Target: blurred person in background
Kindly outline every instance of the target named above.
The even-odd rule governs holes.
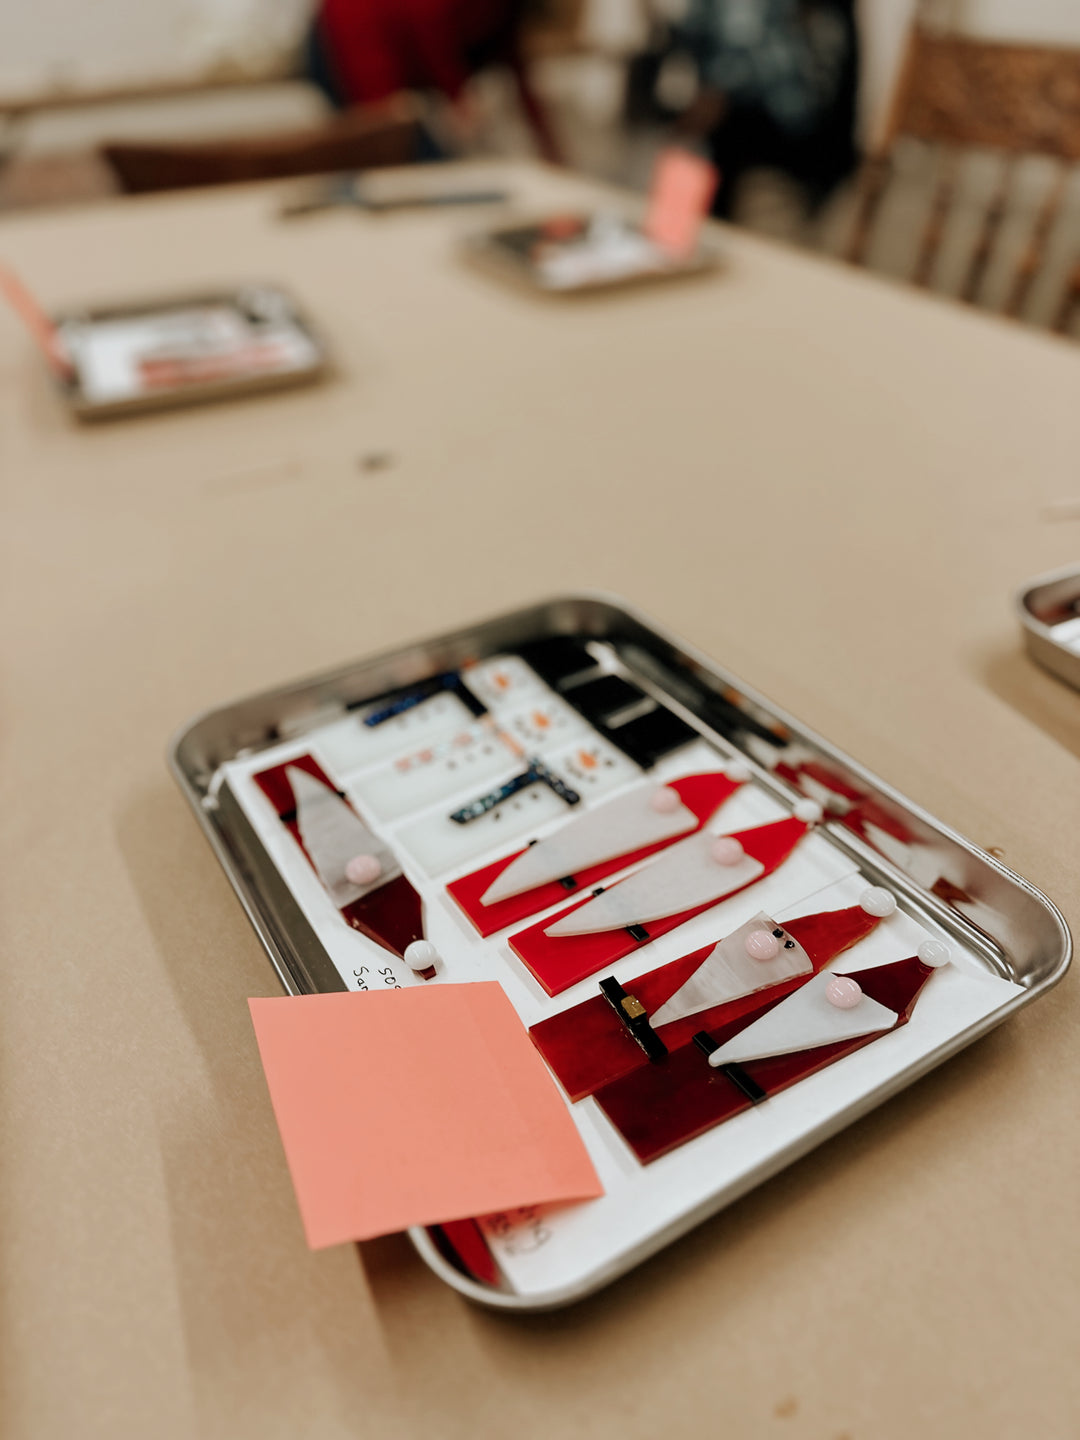
[[[679,123],[681,132],[704,139],[721,176],[713,210],[718,216],[731,217],[742,177],[755,167],[781,170],[802,186],[810,213],[814,213],[858,163],[855,132],[858,73],[858,39],[853,0],[690,0],[685,18],[678,27],[678,40],[694,59],[700,87],[696,98]]]
[[[522,28],[538,0],[322,0],[308,40],[308,73],[337,108],[378,104],[404,92],[437,93],[449,102],[452,127],[459,144],[466,145],[475,138],[482,120],[467,87],[470,77],[489,66],[503,65],[513,73],[519,98],[543,158],[558,164],[561,157],[547,115],[530,82],[522,45]]]

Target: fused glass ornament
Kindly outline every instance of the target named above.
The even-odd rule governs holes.
[[[652,1017],[652,1024],[657,1027],[697,1014],[716,1005],[767,989],[785,981],[813,974],[813,965],[808,954],[793,936],[764,913],[760,913],[717,944],[698,969]],[[753,943],[763,936],[770,942],[767,953]]]
[[[531,1027],[531,1037],[572,1100],[579,1100],[604,1085],[649,1063],[601,994]],[[660,1040],[672,1051],[688,1044],[696,1031],[718,1029],[760,1010],[763,1002],[762,987],[709,1004],[707,1008],[685,1012],[661,1024],[655,1023],[709,962],[720,946],[708,945],[626,983],[626,989],[643,1005]],[[855,905],[845,909],[802,916],[778,926],[808,958],[813,974],[873,932],[879,921]],[[781,980],[766,979],[770,1000],[784,997],[805,982],[805,971]],[[760,924],[765,917],[759,916],[733,934],[740,935]]]
[[[687,776],[664,787],[678,798],[677,810],[664,813],[653,806],[654,787],[636,789],[570,818],[547,838],[449,884],[448,891],[482,936],[487,936],[558,902],[569,893],[584,891],[618,869],[644,859],[689,832],[700,829],[739,786],[737,782],[718,772]]]
[[[836,1004],[827,992],[839,990],[836,981],[849,978],[822,973],[808,981],[736,1036],[720,1045],[710,1058],[710,1064],[736,1063],[742,1065],[749,1061],[796,1052],[891,1029],[897,1020],[897,1013],[864,993],[851,995],[857,1003],[849,1005],[847,992],[841,991],[842,1004]]]
[[[644,1065],[595,1091],[596,1102],[643,1164],[652,1161],[746,1109],[755,1101],[692,1043],[672,1051],[661,1065]],[[935,971],[914,956],[891,964],[851,973],[867,998],[897,1016],[890,1030],[845,1037],[787,1053],[735,1062],[739,1070],[766,1099],[907,1023],[925,982]],[[707,1035],[721,1047],[712,1053],[719,1056],[730,1041],[786,1001],[771,999],[740,1019],[721,1027],[710,1027]],[[839,1028],[851,1012],[834,1011]]]
[[[510,937],[509,944],[550,996],[610,965],[655,937],[665,934],[722,900],[778,869],[810,827],[791,817],[734,834],[746,853],[737,866],[719,864],[708,855],[712,838],[703,831],[675,844],[626,879],[564,911],[540,921]],[[610,928],[599,928],[598,920],[608,919]],[[629,900],[617,896],[628,887]],[[659,875],[649,873],[662,866]]]
[[[424,937],[421,898],[404,875],[394,854],[365,825],[348,801],[338,793],[313,757],[304,755],[256,774],[254,779],[302,850],[348,924],[400,958],[409,944]],[[375,855],[381,867],[378,878],[369,885],[356,885],[344,874],[349,861],[360,855]]]

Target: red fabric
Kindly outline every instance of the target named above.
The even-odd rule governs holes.
[[[485,61],[500,60],[516,64],[515,40],[518,5],[515,0],[323,0],[319,23],[334,72],[348,99],[355,104],[378,102],[404,90],[438,89],[453,99],[459,95],[481,53]]]

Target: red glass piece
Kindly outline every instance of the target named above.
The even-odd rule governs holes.
[[[575,887],[566,887],[558,879],[490,905],[482,904],[481,898],[502,872],[524,852],[519,850],[449,884],[447,890],[482,936],[486,937],[564,899],[568,888],[586,890],[616,870],[641,860],[700,829],[740,785],[721,772],[692,775],[671,782],[669,788],[677,792],[684,804],[698,819],[698,826],[679,835],[612,858],[568,877],[576,882]],[[565,823],[574,824],[573,817]]]
[[[340,912],[347,923],[385,949],[401,958],[407,945],[424,937],[421,897],[404,875],[398,875],[345,907]],[[333,783],[312,756],[304,755],[255,774],[252,778],[265,795],[311,864],[311,860],[302,842],[296,817],[296,802],[286,771],[291,767],[304,771],[336,793],[340,795]],[[346,797],[341,796],[344,803],[356,811]]]
[[[498,1285],[501,1277],[479,1225],[472,1219],[464,1219],[430,1227],[429,1232],[440,1250],[450,1251],[448,1257],[470,1276],[488,1285]]]
[[[508,942],[550,996],[554,996],[578,981],[606,968],[641,945],[670,931],[746,887],[742,886],[717,899],[674,915],[646,922],[647,940],[638,940],[626,926],[610,931],[552,937],[545,934],[545,928],[588,901],[589,897],[511,936]],[[752,884],[773,872],[785,861],[808,828],[804,822],[789,818],[735,833],[747,855],[758,860],[765,868]]]
[[[691,1043],[675,1051],[661,1064],[647,1065],[599,1089],[594,1098],[643,1164],[651,1162],[750,1106],[750,1102],[720,1070],[709,1066],[706,1056]],[[892,1029],[803,1051],[745,1062],[740,1068],[770,1097],[907,1023],[923,985],[934,970],[913,957],[890,964],[849,974],[859,982],[864,994],[898,1013],[899,1019]],[[782,997],[777,996],[734,1022],[708,1032],[721,1045],[776,1006]]]
[[[531,1038],[574,1102],[625,1074],[651,1063],[601,994],[531,1027]],[[819,913],[784,922],[784,929],[804,947],[816,972],[872,932],[879,920],[856,906],[837,911]],[[766,1000],[783,998],[810,978],[805,974],[784,981],[768,991],[739,997],[657,1028],[656,1032],[671,1051],[688,1044],[693,1034],[729,1024],[750,1012],[759,1011]],[[655,1012],[679,989],[715,947],[710,944],[624,984],[650,1014]]]
[[[340,912],[351,926],[401,958],[409,944],[424,937],[422,903],[420,896],[402,873],[345,907]]]

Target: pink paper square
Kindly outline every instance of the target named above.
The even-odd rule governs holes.
[[[702,223],[708,213],[718,180],[718,172],[709,162],[676,145],[662,151],[656,163],[644,225],[645,234],[658,246],[681,258],[688,256],[695,250]]]
[[[248,1000],[262,1061],[309,1245],[314,1248],[521,1206],[594,1197],[604,1192],[565,1102],[500,985],[488,982],[472,984],[435,984],[382,991]]]

